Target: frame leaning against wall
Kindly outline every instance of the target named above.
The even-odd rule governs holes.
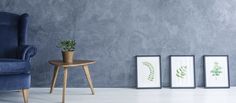
[[[191,89],[196,88],[196,84],[195,71],[195,56],[193,55],[171,55],[169,56],[170,72],[170,88],[175,89]],[[188,71],[187,66],[182,68],[183,67],[179,65],[181,65],[186,64],[184,65],[188,64],[187,62],[179,61],[171,61],[173,60],[172,58],[186,59],[186,57],[190,57],[192,59],[190,66],[193,66],[191,67],[190,68],[192,72],[187,73]],[[191,81],[183,82],[179,83],[180,82],[175,80],[180,80],[176,78],[179,78],[185,80],[186,81],[186,76],[191,76]],[[172,66],[175,65],[171,63],[175,63],[173,62],[180,62],[176,64],[175,67]],[[193,85],[190,86],[188,85],[183,85],[188,83]],[[178,74],[179,74],[183,76],[181,77],[183,78],[180,78]],[[183,75],[182,74],[181,72],[186,72]],[[181,69],[186,69],[184,70],[179,70]]]
[[[228,55],[204,55],[203,58],[204,74],[205,84],[205,88],[230,88],[230,82],[229,65],[229,59]],[[217,84],[217,82],[218,82],[216,78],[216,81],[210,81],[213,79],[208,79],[213,77],[218,78],[215,76],[219,76],[220,78],[221,73],[225,73],[222,70],[222,69],[226,71],[228,71],[224,74],[223,78],[228,80],[224,80],[223,82],[225,82],[225,85],[220,85],[219,83],[220,83],[222,82],[218,81],[220,82]],[[211,60],[209,59],[207,62],[207,58],[213,58],[211,59],[214,60],[214,64],[213,62],[208,62]],[[208,85],[210,82],[214,82],[216,83],[213,83],[218,85]],[[208,65],[213,65],[213,67],[209,69],[211,69],[211,71],[208,70],[210,66]],[[227,67],[222,67],[222,64],[226,66]],[[219,64],[217,63],[219,62],[223,63],[221,64]],[[212,75],[208,74],[210,73],[214,73]],[[214,57],[215,59],[213,59]],[[223,61],[225,62],[222,62]]]
[[[137,89],[160,89],[162,88],[162,84],[161,79],[162,81],[161,68],[161,56],[159,55],[137,55],[136,58],[137,77]]]

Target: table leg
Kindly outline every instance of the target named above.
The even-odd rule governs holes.
[[[88,82],[90,88],[93,95],[95,94],[92,82],[89,70],[88,65],[84,65],[83,68]]]
[[[55,84],[56,82],[59,69],[59,66],[55,66],[54,69],[53,77],[51,82],[50,95],[52,93],[55,86]]]
[[[29,91],[29,89],[22,89],[23,99],[24,99],[24,103],[28,103]]]
[[[63,86],[63,90],[62,99],[62,103],[65,103],[65,93],[66,95],[65,91],[66,93],[67,82],[68,70],[69,69],[65,67],[64,70],[64,75]]]

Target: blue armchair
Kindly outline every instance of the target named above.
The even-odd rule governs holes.
[[[29,102],[28,101],[28,90],[30,87],[30,82],[31,78],[30,71],[31,66],[30,64],[30,60],[36,53],[36,48],[33,46],[27,45],[27,38],[28,18],[28,14],[19,15],[5,12],[0,12],[0,90],[22,90],[23,98],[25,103]]]

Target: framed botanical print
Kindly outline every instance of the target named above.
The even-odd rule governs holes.
[[[170,74],[171,84],[171,88],[194,88],[196,87],[195,78],[195,56],[193,55],[171,55],[170,58]]]
[[[229,72],[229,65],[228,56],[226,55],[206,55],[202,58],[204,58],[204,64],[205,84],[205,88],[228,88],[230,87]]]
[[[158,55],[138,55],[137,57],[136,55],[137,69],[137,88],[160,88],[162,87],[161,80],[161,57]]]

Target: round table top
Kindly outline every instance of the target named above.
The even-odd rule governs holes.
[[[61,60],[50,60],[49,63],[53,65],[67,67],[81,66],[86,65],[93,64],[97,62],[93,60],[74,60],[73,63],[65,63]]]

